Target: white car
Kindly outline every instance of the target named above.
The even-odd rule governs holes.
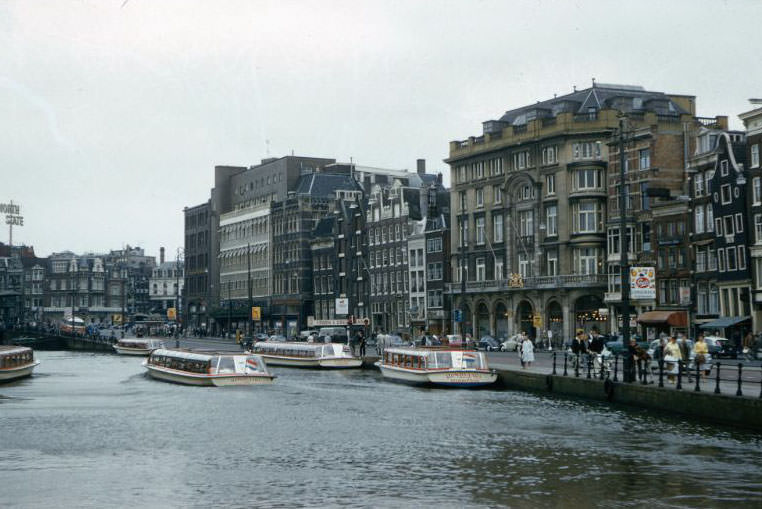
[[[519,343],[517,337],[518,336],[513,336],[502,342],[500,347],[500,351],[517,351]]]

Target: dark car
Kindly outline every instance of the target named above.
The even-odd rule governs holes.
[[[500,343],[491,336],[483,336],[480,340],[477,347],[481,350],[492,351],[500,351]]]
[[[614,355],[622,355],[626,348],[622,340],[622,336],[615,337],[616,338],[606,342],[605,345],[608,350]],[[638,346],[644,350],[648,350],[650,346],[648,341],[643,339],[640,335],[635,334],[630,336],[635,338]]]
[[[716,336],[706,336],[705,339],[709,353],[715,358],[737,358],[737,353],[735,348],[727,338]]]

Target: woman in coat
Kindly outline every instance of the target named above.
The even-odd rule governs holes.
[[[531,363],[534,362],[534,350],[532,341],[525,335],[521,345],[521,358],[523,367],[531,366]]]

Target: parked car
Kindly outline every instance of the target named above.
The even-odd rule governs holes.
[[[281,335],[271,335],[270,337],[269,335],[268,341],[277,342],[281,342],[286,341],[286,340],[285,336]]]
[[[707,344],[709,352],[714,358],[737,358],[737,353],[730,341],[726,338],[718,336],[705,336],[705,340]]]
[[[612,355],[622,355],[626,348],[622,341],[622,336],[617,336],[616,338],[606,342],[605,347],[610,351]],[[640,335],[634,334],[630,336],[636,338],[637,345],[645,350],[648,350],[650,346],[648,341],[643,339]]]
[[[512,336],[501,343],[500,347],[500,351],[515,351],[518,349],[519,343],[517,336]]]
[[[481,350],[492,351],[496,351],[500,350],[500,343],[491,336],[483,336],[480,340],[477,347]]]
[[[450,346],[463,346],[464,342],[463,337],[459,334],[448,334],[450,335],[446,335],[447,343]]]

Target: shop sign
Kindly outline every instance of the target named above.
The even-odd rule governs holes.
[[[655,272],[655,267],[630,267],[630,296],[632,299],[653,300],[656,298]]]
[[[347,315],[349,308],[348,298],[336,298],[335,309],[335,314],[340,315]]]
[[[691,294],[690,287],[679,287],[679,293],[680,305],[691,305]]]

